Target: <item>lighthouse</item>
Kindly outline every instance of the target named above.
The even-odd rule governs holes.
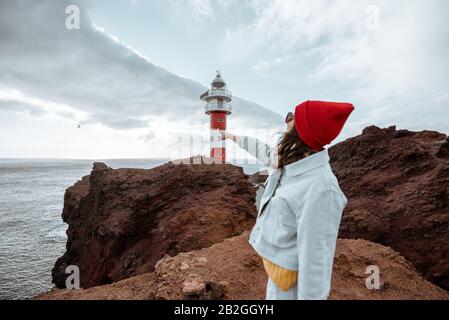
[[[212,81],[210,89],[201,95],[201,100],[206,102],[205,110],[206,114],[210,116],[210,149],[211,147],[210,156],[216,160],[216,162],[223,163],[226,161],[226,157],[225,140],[218,141],[218,137],[220,136],[218,130],[226,130],[227,124],[227,116],[232,114],[231,102],[232,100],[232,93],[227,88],[227,86],[219,71],[217,71],[216,78]]]

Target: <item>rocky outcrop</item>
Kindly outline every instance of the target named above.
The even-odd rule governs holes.
[[[91,174],[80,181],[66,191],[62,218],[69,225],[68,229],[67,252],[58,259],[52,272],[53,280],[57,287],[65,287],[66,275],[65,270],[68,265],[77,265],[80,270],[81,286],[85,288],[111,283],[140,274],[154,271],[155,263],[165,256],[174,256],[180,253],[207,247],[248,230],[253,223],[256,210],[254,206],[255,190],[241,168],[230,165],[169,163],[150,170],[136,169],[122,169],[114,170],[101,163],[95,163]]]
[[[187,299],[241,299],[245,300],[264,299],[267,279],[260,258],[248,244],[248,232],[240,236],[231,238],[207,248],[180,254],[174,257],[167,257],[158,262],[155,272],[141,275],[109,285],[83,290],[55,290],[37,297],[37,299]],[[423,279],[407,261],[391,249],[365,240],[338,240],[330,299],[449,299],[448,293]],[[380,269],[380,289],[368,289],[366,285],[367,267],[376,264]]]
[[[369,240],[391,247],[405,257],[425,278],[449,291],[449,140],[446,135],[431,131],[413,132],[405,130],[398,130],[394,127],[384,129],[369,127],[364,130],[362,135],[347,140],[330,148],[332,166],[349,201],[343,217],[340,233],[340,237]]]

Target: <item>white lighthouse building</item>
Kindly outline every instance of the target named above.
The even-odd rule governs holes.
[[[227,116],[232,114],[232,109],[231,105],[232,97],[232,93],[227,89],[227,85],[218,70],[216,77],[211,83],[211,87],[208,91],[201,95],[201,100],[206,101],[205,110],[206,114],[210,116],[210,126],[211,132],[210,147],[211,149],[210,156],[219,162],[223,164],[226,160],[226,154],[225,141],[218,141],[219,134],[217,130],[226,130],[227,124]]]

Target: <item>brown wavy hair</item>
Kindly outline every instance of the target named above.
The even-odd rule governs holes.
[[[297,132],[297,131],[294,125],[292,128],[285,133],[281,139],[278,144],[278,168],[281,169],[288,165],[303,159],[307,156],[317,152],[311,149],[302,141]]]

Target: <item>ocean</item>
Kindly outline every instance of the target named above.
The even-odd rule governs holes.
[[[65,252],[66,234],[67,225],[62,221],[61,214],[63,206],[63,198],[65,190],[91,171],[93,160],[38,160],[0,159],[0,299],[26,299],[49,290],[53,287],[51,276],[51,271],[56,260]],[[140,159],[138,160],[96,160],[104,163],[113,168],[152,168],[167,162],[167,159]],[[247,174],[253,174],[262,168],[258,165],[252,164],[247,164],[242,167]]]

